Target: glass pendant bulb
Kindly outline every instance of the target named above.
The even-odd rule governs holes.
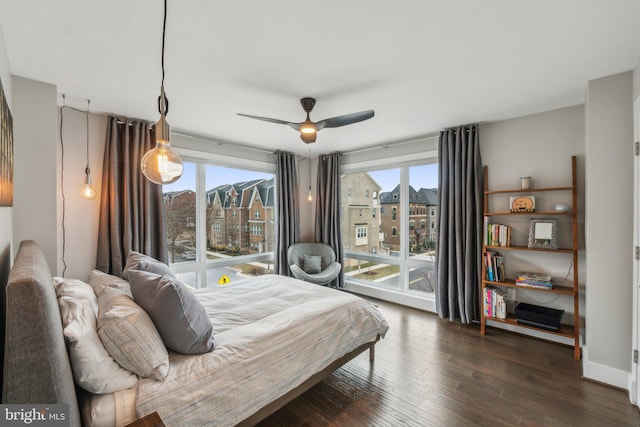
[[[165,40],[167,9],[167,1],[164,1],[164,16],[163,20],[161,62],[162,76],[160,96],[158,98],[158,109],[160,114],[160,118],[155,128],[156,138],[156,144],[155,148],[147,152],[143,157],[141,161],[141,170],[144,176],[152,182],[159,185],[172,183],[178,180],[181,176],[183,172],[183,165],[182,160],[178,154],[170,148],[170,127],[166,120],[166,116],[169,110],[169,102],[166,96],[164,86],[165,71],[164,62]]]
[[[96,196],[96,191],[92,188],[91,183],[90,169],[89,162],[89,113],[90,101],[91,100],[87,99],[86,122],[86,149],[87,161],[85,169],[85,174],[84,185],[81,190],[81,197],[87,200],[93,200]]]
[[[147,152],[143,157],[141,163],[141,170],[145,177],[156,184],[169,184],[178,180],[181,176],[183,172],[183,167],[182,158],[170,147],[170,128],[163,113],[156,126],[156,144],[155,148]]]
[[[87,167],[85,171],[85,176],[84,185],[81,190],[81,197],[87,200],[95,199],[96,195],[96,191],[92,188],[89,168]]]

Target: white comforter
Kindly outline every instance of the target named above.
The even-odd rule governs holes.
[[[188,356],[170,353],[170,373],[164,382],[141,378],[138,387],[136,410],[138,417],[157,410],[167,426],[233,426],[297,386],[338,358],[386,333],[389,325],[380,312],[369,302],[350,294],[277,275],[263,275],[218,288],[196,291],[214,325],[215,351],[199,356]]]

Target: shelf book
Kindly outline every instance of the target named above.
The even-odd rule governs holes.
[[[502,224],[498,224],[488,223],[488,218],[489,217],[485,216],[484,237],[484,244],[487,246],[494,246],[507,247],[511,246],[511,226],[506,225]]]
[[[490,287],[486,287],[484,290],[484,316],[489,318],[506,319],[507,315],[507,306],[506,293],[501,289]]]
[[[505,275],[504,257],[499,255],[497,252],[489,250],[484,252],[485,276],[485,280],[493,282],[504,282],[506,278]]]
[[[518,276],[515,281],[516,285],[524,287],[542,289],[552,289],[553,285],[551,281],[551,275],[542,273],[521,272]]]

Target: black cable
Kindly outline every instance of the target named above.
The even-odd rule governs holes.
[[[161,86],[163,86],[164,82],[165,75],[164,62],[165,40],[166,27],[167,11],[167,0],[164,0],[164,14],[163,21],[162,42],[161,67],[162,67],[162,77]]]
[[[63,266],[62,277],[64,278],[67,267],[65,259],[66,239],[65,216],[66,201],[64,189],[64,150],[63,131],[62,133],[63,125],[63,111],[66,106],[65,101],[65,95],[62,93],[63,105],[60,110],[60,131],[61,161],[61,186],[62,208],[62,254],[61,258]]]
[[[66,98],[65,94],[62,94],[63,104],[60,110],[60,125],[59,134],[61,150],[61,186],[62,208],[62,218],[61,222],[62,232],[62,254],[61,259],[63,266],[62,277],[65,277],[67,266],[65,259],[66,245],[66,228],[65,224],[66,208],[66,200],[64,188],[64,148],[63,129],[64,115],[63,113],[65,108],[85,113],[85,111],[72,107],[66,105]],[[88,126],[87,128],[87,151],[88,149]],[[87,124],[88,122],[88,115],[89,111],[87,109]],[[88,166],[88,150],[87,152],[87,168]]]
[[[160,114],[164,116],[168,115],[169,107],[169,102],[164,90],[165,69],[164,65],[165,43],[166,28],[167,12],[167,0],[165,0],[164,3],[163,28],[162,33],[162,40],[161,63],[162,74],[161,87],[161,94],[158,98],[158,109]]]
[[[85,171],[86,176],[88,177],[90,173],[89,158],[89,109],[90,101],[91,100],[87,99],[86,123],[86,155],[87,161]]]

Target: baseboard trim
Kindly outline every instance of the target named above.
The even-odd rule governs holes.
[[[630,392],[631,377],[631,373],[629,372],[590,361],[588,355],[588,350],[586,346],[583,346],[582,351],[582,369],[584,378],[612,386]]]

